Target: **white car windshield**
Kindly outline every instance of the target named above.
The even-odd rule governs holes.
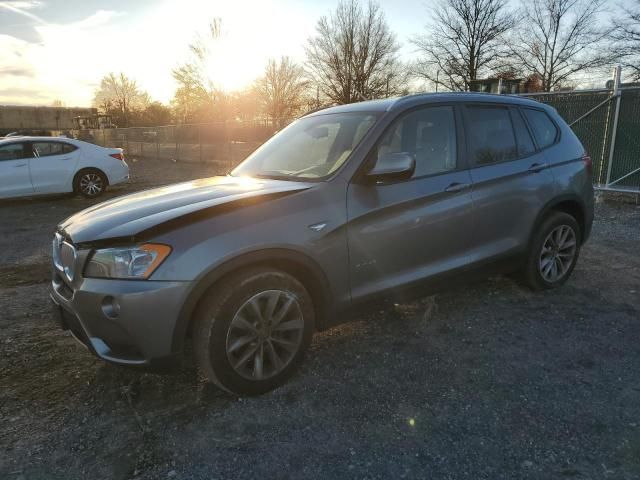
[[[376,121],[378,115],[372,113],[355,112],[318,115],[304,118],[296,121],[280,132],[258,149],[236,168],[231,172],[231,176],[244,176],[264,178],[301,179],[321,179],[332,174],[348,159],[351,153]]]

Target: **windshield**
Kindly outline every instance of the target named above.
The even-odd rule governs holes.
[[[280,132],[262,146],[231,172],[231,176],[247,176],[265,178],[303,179],[320,179],[328,176],[338,169],[345,161],[377,119],[377,115],[370,113],[338,113],[306,117],[296,121]]]

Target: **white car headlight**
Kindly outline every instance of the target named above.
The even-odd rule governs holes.
[[[93,252],[84,270],[84,276],[91,278],[130,279],[147,279],[159,266],[171,252],[171,247],[160,244],[144,244],[139,246],[98,249]]]

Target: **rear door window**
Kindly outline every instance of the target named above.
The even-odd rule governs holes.
[[[516,159],[518,156],[518,152],[515,135],[508,108],[497,106],[469,106],[466,110],[466,134],[469,153],[473,162],[477,165],[486,165]]]
[[[65,144],[60,142],[35,142],[32,144],[33,154],[34,157],[43,157],[56,155],[60,155],[65,153],[64,148]]]
[[[511,109],[511,115],[516,136],[519,156],[524,157],[533,154],[535,151],[535,147],[529,131],[518,109]]]
[[[533,133],[537,144],[540,149],[545,148],[555,143],[558,133],[558,129],[554,123],[545,112],[539,110],[524,108],[522,110]]]

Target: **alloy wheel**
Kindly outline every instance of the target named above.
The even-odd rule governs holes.
[[[289,292],[281,290],[268,290],[252,296],[239,308],[230,324],[227,336],[226,345],[227,358],[235,372],[249,380],[265,380],[278,374],[286,368],[299,350],[302,343],[304,326],[303,314],[296,296]]]
[[[80,179],[79,185],[82,193],[88,196],[94,196],[102,192],[103,188],[103,181],[100,175],[93,173],[85,173]]]
[[[555,283],[564,277],[570,269],[575,259],[577,248],[577,238],[574,229],[567,225],[559,225],[548,234],[543,244],[539,259],[539,271],[544,280],[550,283]]]

